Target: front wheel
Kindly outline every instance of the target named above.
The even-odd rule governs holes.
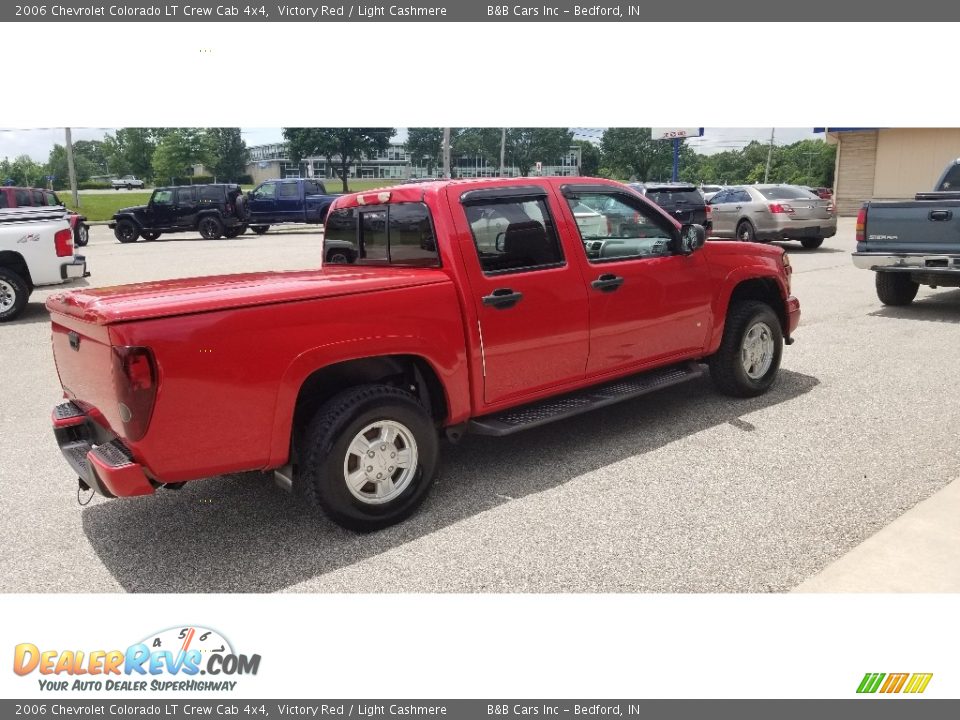
[[[160,237],[161,233],[154,231],[145,231],[140,234],[144,240],[153,241]]]
[[[124,243],[129,243],[136,242],[139,236],[139,229],[131,220],[119,220],[115,226],[114,233],[119,242]]]
[[[423,502],[435,478],[438,454],[437,432],[429,415],[414,396],[395,387],[383,385],[365,385],[349,389],[335,396],[320,408],[305,433],[305,459],[298,481],[309,501],[318,506],[333,520],[344,527],[361,531],[376,531],[405,519]]]
[[[83,223],[78,223],[75,228],[74,235],[74,244],[78,247],[83,247],[87,245],[89,241],[89,227]]]
[[[4,267],[0,267],[0,322],[6,322],[14,319],[22,313],[26,306],[30,292],[28,285],[16,272]]]
[[[891,306],[903,306],[911,304],[917,295],[919,288],[919,284],[911,279],[908,275],[897,272],[881,272],[876,272],[876,290],[878,297],[883,304]]]
[[[229,239],[235,238],[243,234],[246,229],[246,225],[239,225],[226,229],[224,232],[225,237]]]
[[[774,384],[779,369],[783,346],[783,334],[778,317],[769,305],[756,301],[744,301],[732,305],[727,314],[722,341],[717,353],[709,359],[712,379],[719,390],[726,394],[739,397],[753,397],[764,393]]]
[[[224,235],[224,228],[222,222],[216,217],[211,215],[201,218],[198,226],[198,230],[202,237],[209,240],[218,239]]]
[[[822,246],[825,238],[819,237],[815,237],[813,238],[805,238],[801,239],[802,246],[806,249],[816,249]]]
[[[266,233],[270,226],[268,225],[253,225],[249,227],[254,233],[258,235],[262,235]]]

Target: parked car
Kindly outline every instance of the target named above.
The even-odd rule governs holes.
[[[330,206],[338,195],[328,193],[322,182],[309,178],[298,179],[270,180],[262,183],[246,195],[246,219],[251,229],[258,234],[264,234],[271,225],[294,223],[309,224],[322,224]]]
[[[126,175],[120,178],[114,179],[111,182],[113,189],[119,189],[124,188],[128,190],[135,188],[143,189],[145,185],[144,181],[139,179],[132,175]]]
[[[360,530],[378,529],[407,517],[424,500],[437,474],[439,434],[455,442],[466,432],[502,436],[702,376],[705,362],[719,390],[735,396],[760,396],[776,381],[783,345],[791,342],[801,311],[790,291],[791,270],[786,253],[777,246],[706,244],[702,227],[683,224],[621,184],[597,178],[530,178],[407,184],[335,199],[325,223],[325,243],[352,246],[357,262],[304,271],[255,273],[164,281],[57,293],[48,298],[54,355],[65,399],[52,414],[55,437],[81,486],[111,497],[145,495],[189,481],[245,470],[273,470],[279,484],[298,491],[338,523]],[[572,209],[587,200],[622,215],[635,212],[648,235],[584,237]],[[508,220],[502,232],[486,233],[496,217]],[[227,422],[242,408],[242,422]]]
[[[234,238],[245,232],[246,226],[243,192],[237,184],[206,184],[155,188],[147,205],[125,208],[114,214],[109,226],[121,243],[135,242],[141,237],[147,240],[155,240],[163,233],[197,231],[206,239],[216,239],[222,237]]]
[[[833,198],[833,194],[832,189],[825,187],[821,187],[799,186],[822,199],[829,200]]]
[[[730,187],[714,196],[710,202],[713,224],[713,235],[722,238],[732,238],[749,242],[769,242],[775,240],[799,240],[806,249],[820,248],[825,238],[835,236],[837,223],[834,206],[831,201],[822,200],[799,186],[776,184],[756,185]]]
[[[684,223],[695,223],[704,226],[707,231],[708,235],[712,234],[712,219],[706,202],[695,185],[687,183],[631,183],[631,187],[665,210],[679,222]]]
[[[0,187],[0,209],[6,208],[60,206],[64,205],[54,191],[45,189],[6,186],[8,187]],[[86,217],[68,209],[67,215],[74,238],[74,245],[78,247],[87,246],[89,239],[89,227]]]
[[[725,188],[725,186],[719,185],[700,185],[699,190],[705,201],[709,202],[712,197]]]
[[[857,246],[852,259],[857,268],[874,270],[877,295],[882,303],[893,306],[909,305],[914,300],[921,284],[937,287],[960,287],[960,158],[948,164],[932,192],[917,193],[914,201],[871,201],[863,205],[858,214],[856,228]]]
[[[0,322],[12,321],[23,312],[32,293],[37,287],[65,283],[88,275],[85,258],[74,253],[73,234],[66,211],[61,207],[36,207],[0,208]]]

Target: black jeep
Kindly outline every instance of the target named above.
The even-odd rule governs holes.
[[[246,230],[243,193],[237,184],[204,184],[198,185],[155,188],[148,205],[122,209],[115,214],[109,226],[121,243],[131,243],[142,237],[147,240],[156,240],[162,233],[196,231],[205,239],[217,239],[223,236],[234,239]]]

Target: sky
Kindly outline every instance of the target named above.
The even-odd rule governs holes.
[[[0,158],[12,159],[25,153],[38,162],[45,162],[55,143],[64,144],[64,128],[17,129],[0,127]],[[700,153],[709,154],[742,147],[753,140],[769,142],[771,128],[706,128],[703,138],[690,139],[689,144]],[[281,128],[241,128],[242,134],[248,146],[278,142],[282,140]],[[811,128],[775,128],[775,144],[789,144],[799,140],[821,138],[813,133]],[[72,128],[73,140],[100,140],[114,128]],[[600,140],[604,128],[573,128],[575,139]],[[405,140],[405,129],[400,128],[398,139]]]

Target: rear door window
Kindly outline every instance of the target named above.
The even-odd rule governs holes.
[[[193,188],[182,188],[177,190],[177,204],[182,205],[188,205],[194,202],[194,192]]]
[[[564,260],[555,226],[544,198],[505,198],[473,202],[464,206],[465,211],[483,272],[488,275],[532,270],[562,265]],[[588,212],[600,216],[597,212],[587,208]]]
[[[7,193],[0,189],[0,209],[9,207],[8,197]]]
[[[324,242],[324,257],[336,256],[360,265],[383,265],[417,267],[440,267],[440,259],[429,209],[424,203],[411,202],[356,208],[345,208],[332,211],[326,219]]]
[[[282,183],[280,186],[279,196],[285,198],[297,197],[299,193],[297,183]]]
[[[28,207],[32,205],[31,195],[29,191],[22,189],[17,189],[15,192],[16,199],[16,203],[18,207]]]
[[[216,186],[208,185],[200,188],[199,193],[200,199],[206,201],[215,201],[222,200],[223,196],[223,192],[221,188]]]

